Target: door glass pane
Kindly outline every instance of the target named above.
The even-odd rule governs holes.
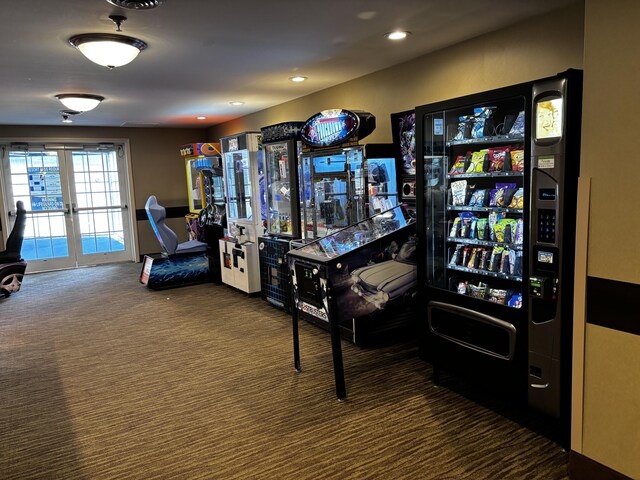
[[[124,239],[124,232],[122,219],[120,183],[118,177],[116,151],[75,151],[72,153],[74,170],[74,181],[76,194],[77,206],[80,210],[77,216],[81,238],[82,254],[90,254],[112,252],[125,250]]]
[[[25,260],[38,260],[65,257],[69,255],[65,217],[63,212],[47,212],[51,210],[63,210],[63,205],[59,161],[57,152],[33,151],[9,151],[10,177],[10,187],[12,192],[13,202],[22,201],[28,213],[22,250],[22,255]]]
[[[268,222],[268,232],[274,234],[292,235],[293,226],[292,223],[292,183],[291,172],[289,172],[289,153],[288,142],[283,142],[274,144],[265,145],[266,159],[267,190]],[[297,201],[294,191],[293,198]]]

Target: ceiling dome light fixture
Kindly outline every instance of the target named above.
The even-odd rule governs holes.
[[[232,101],[228,103],[230,103],[230,105],[237,106],[243,105],[246,103],[242,101]]]
[[[69,39],[69,43],[76,48],[86,57],[93,62],[111,69],[125,65],[134,60],[142,50],[146,49],[148,46],[144,41],[131,37],[123,35],[104,33],[77,34]],[[112,15],[108,17],[116,24],[117,32],[121,31],[121,25],[127,18],[120,15]]]
[[[301,76],[291,76],[293,77],[289,77],[289,80],[295,83],[298,83],[306,81],[308,78],[309,77]]]
[[[411,32],[405,31],[394,31],[384,34],[385,38],[396,41],[405,39],[410,33]]]
[[[87,94],[59,94],[54,97],[59,100],[67,109],[80,113],[90,111],[97,107],[104,98],[103,96]]]
[[[144,10],[152,9],[157,7],[163,4],[166,0],[107,0],[107,2],[118,7],[127,9]]]

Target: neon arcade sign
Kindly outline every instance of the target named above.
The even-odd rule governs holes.
[[[301,132],[301,138],[308,145],[312,147],[327,147],[342,144],[357,134],[360,139],[372,132],[375,127],[375,117],[367,112],[357,112],[341,109],[323,110],[309,118],[302,127]]]

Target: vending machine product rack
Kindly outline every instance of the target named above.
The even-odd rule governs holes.
[[[427,313],[421,335],[421,355],[434,364],[434,381],[439,381],[441,369],[475,379],[561,421],[567,432],[570,408],[573,273],[576,196],[579,161],[582,77],[581,71],[571,70],[552,77],[416,108],[417,156],[425,161],[417,164],[417,189],[426,193],[418,196],[418,230],[420,238],[419,283]]]
[[[291,281],[286,256],[290,248],[291,241],[300,238],[300,229],[298,164],[297,160],[301,150],[300,133],[304,122],[286,122],[264,127],[261,130],[264,157],[267,217],[267,226],[266,233],[258,238],[261,286],[261,297],[270,304],[287,312],[291,312]]]
[[[262,154],[261,137],[259,132],[244,132],[221,139],[226,199],[226,209],[228,236],[219,240],[222,278],[224,283],[250,294],[260,292],[260,272],[257,241],[258,236],[263,234],[264,230],[263,214],[264,170]]]

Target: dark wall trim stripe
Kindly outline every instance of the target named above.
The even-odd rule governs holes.
[[[189,213],[189,208],[186,206],[180,206],[178,207],[165,207],[166,213],[166,218],[174,218],[183,217]],[[136,221],[144,221],[149,219],[147,215],[145,209],[136,209]]]
[[[586,321],[591,324],[613,329],[640,336],[640,284],[636,284],[594,277],[587,277],[586,295],[587,301],[586,309],[587,315]]]
[[[569,478],[572,480],[632,480],[631,478],[626,476],[585,456],[574,451],[570,451],[569,458]]]

